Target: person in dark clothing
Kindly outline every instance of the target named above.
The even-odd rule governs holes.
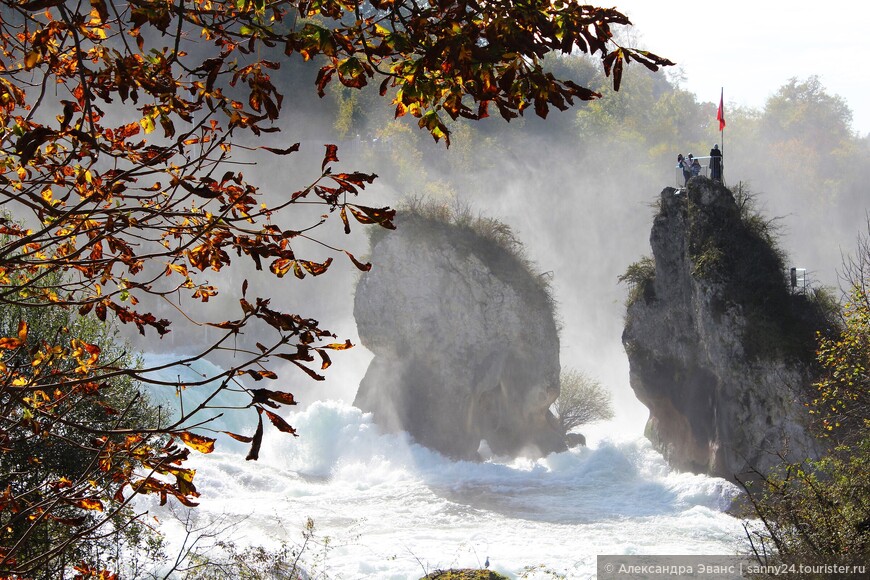
[[[710,158],[711,178],[715,181],[721,181],[722,175],[722,154],[717,143],[714,145],[710,152]]]

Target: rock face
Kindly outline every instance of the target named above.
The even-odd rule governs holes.
[[[376,266],[361,277],[356,290],[354,312],[362,343],[376,355],[359,387],[354,404],[363,410],[373,412],[375,421],[386,430],[406,430],[420,443],[454,458],[476,459],[483,439],[494,454],[538,456],[566,447],[549,407],[559,395],[559,341],[551,302],[543,284],[508,250],[469,229],[405,212],[397,217],[398,229],[373,242],[371,260]]]
[[[628,309],[623,341],[629,359],[631,385],[639,399],[651,410],[646,434],[674,468],[729,478],[746,477],[751,469],[765,470],[779,462],[776,453],[786,450],[792,459],[815,455],[815,443],[805,430],[807,414],[801,397],[810,381],[808,361],[812,360],[813,332],[824,324],[824,317],[805,295],[791,293],[785,280],[783,263],[762,223],[742,215],[730,190],[703,178],[691,179],[687,190],[664,189],[650,239],[654,260],[654,274],[636,282]]]

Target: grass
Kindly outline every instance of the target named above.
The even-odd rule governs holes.
[[[504,281],[526,288],[526,295],[539,294],[544,298],[549,312],[555,314],[556,308],[548,273],[540,271],[526,253],[524,246],[510,226],[502,221],[475,212],[471,205],[456,199],[445,201],[422,197],[408,197],[397,206],[397,211],[408,228],[419,234],[420,238],[425,238],[427,231],[433,232],[443,228],[450,230],[450,238],[455,241],[457,249],[462,248],[477,255],[483,262],[487,264],[496,276],[507,273],[511,279]],[[370,244],[372,248],[391,233],[381,227],[371,230]],[[526,274],[527,285],[517,276],[517,272]],[[402,228],[403,221],[399,221],[398,227]]]

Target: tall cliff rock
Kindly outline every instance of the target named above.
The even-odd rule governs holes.
[[[687,190],[664,189],[650,238],[654,261],[635,265],[632,280],[635,284],[627,312],[623,341],[630,363],[630,383],[638,398],[651,410],[646,434],[675,468],[733,479],[754,469],[765,470],[779,461],[776,454],[785,450],[792,459],[814,455],[815,440],[806,432],[807,412],[802,403],[810,378],[815,329],[825,326],[825,313],[806,295],[789,291],[782,257],[776,249],[769,223],[747,211],[724,186],[701,177],[691,180]]]
[[[544,286],[511,250],[470,228],[404,211],[397,216],[397,230],[373,241],[371,260],[376,267],[361,276],[356,290],[354,312],[362,344],[376,354],[359,388],[354,404],[363,410],[373,412],[376,423],[389,430],[406,430],[420,443],[454,458],[478,459],[480,442],[486,439],[493,454],[536,456],[565,448],[563,438],[549,409],[559,394],[559,341],[551,302]]]

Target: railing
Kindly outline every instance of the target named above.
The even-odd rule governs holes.
[[[709,178],[711,169],[710,162],[713,157],[711,156],[705,156],[701,157],[693,157],[693,159],[698,161],[701,166],[701,170],[699,174]],[[678,164],[675,168],[675,182],[677,187],[683,187],[685,182],[683,175],[682,169]],[[723,158],[719,157],[720,161]]]

